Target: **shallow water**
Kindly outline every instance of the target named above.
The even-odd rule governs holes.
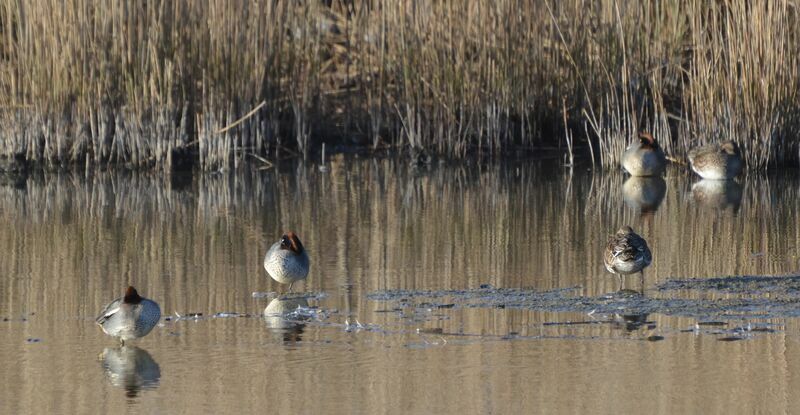
[[[0,375],[0,399],[4,413],[115,413],[228,413],[278,411],[282,413],[417,413],[607,412],[645,413],[799,412],[800,402],[792,391],[800,387],[800,280],[763,277],[800,275],[800,178],[796,171],[751,175],[726,184],[702,182],[675,167],[664,180],[626,180],[621,172],[572,171],[547,162],[409,168],[406,164],[387,160],[338,157],[324,173],[315,165],[288,164],[269,171],[177,177],[119,173],[38,175],[0,180]],[[95,315],[130,283],[161,304],[166,319],[150,335],[122,349],[93,323]],[[285,290],[264,275],[262,255],[285,228],[298,232],[313,261],[308,281],[296,286],[297,296],[275,300],[273,293]],[[627,278],[623,293],[601,264],[605,238],[626,223],[646,238],[654,254],[641,295],[638,277]]]

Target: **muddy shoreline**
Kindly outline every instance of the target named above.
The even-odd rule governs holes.
[[[624,290],[596,296],[580,296],[580,286],[543,291],[523,288],[494,288],[488,286],[476,289],[435,291],[427,290],[388,290],[371,292],[366,297],[373,301],[387,303],[387,310],[400,311],[409,308],[427,308],[431,309],[468,308],[520,309],[540,311],[596,314],[628,314],[635,315],[656,314],[696,318],[700,320],[719,319],[726,320],[735,319],[800,317],[800,275],[784,276],[738,276],[703,279],[681,279],[669,280],[643,292]],[[681,290],[680,297],[674,295],[676,290]]]

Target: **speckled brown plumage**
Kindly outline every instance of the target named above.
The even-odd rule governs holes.
[[[630,226],[624,226],[611,236],[606,245],[604,256],[604,262],[607,269],[611,272],[617,274],[630,274],[642,271],[646,267],[651,264],[652,258],[651,252],[645,240],[633,231]]]
[[[730,179],[736,176],[741,172],[743,165],[739,149],[735,142],[728,140],[721,143],[717,143],[695,148],[688,153],[688,157],[692,170],[705,179],[720,180]]]
[[[650,265],[652,258],[651,252],[645,240],[640,236],[634,232],[630,226],[624,226],[608,239],[604,253],[604,263],[608,271],[617,275],[619,282],[619,288],[622,289],[622,276],[627,274],[640,273],[640,282],[643,293],[644,287],[644,268]]]

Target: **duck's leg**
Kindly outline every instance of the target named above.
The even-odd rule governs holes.
[[[618,292],[622,291],[623,285],[623,279],[622,274],[616,274],[618,279]]]
[[[292,293],[293,291],[293,289],[292,289],[294,281],[293,280],[290,284],[289,288],[289,292]]]
[[[641,290],[640,292],[643,296],[644,294],[644,287],[645,289],[644,280],[644,273],[643,268],[640,272],[640,284]]]
[[[123,347],[125,346],[125,341],[124,339],[120,337],[120,346]]]

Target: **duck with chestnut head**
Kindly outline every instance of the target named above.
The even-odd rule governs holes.
[[[623,154],[621,162],[623,168],[631,175],[640,177],[649,176],[659,176],[663,174],[666,168],[666,158],[663,151],[655,139],[650,133],[644,132],[639,134],[639,141],[630,145]]]
[[[266,254],[264,260],[264,267],[268,274],[276,281],[283,284],[289,284],[289,291],[292,291],[293,284],[297,281],[303,280],[307,277],[310,266],[310,261],[307,253],[297,235],[292,232],[288,232],[282,236],[280,240],[273,244]]]

